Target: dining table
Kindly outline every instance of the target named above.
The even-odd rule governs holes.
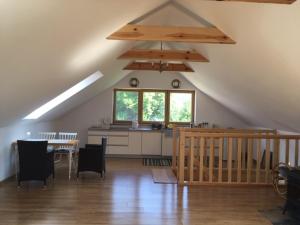
[[[68,174],[69,180],[71,179],[72,165],[72,163],[74,159],[78,153],[79,140],[75,140],[55,139],[49,139],[51,140],[43,139],[24,139],[22,140],[29,141],[48,141],[48,151],[52,151],[56,152],[57,149],[63,149],[67,151],[68,151],[68,158],[69,170]],[[15,152],[15,156],[16,160],[15,163],[15,167],[16,177],[18,176],[19,166],[19,160],[17,148],[18,147],[17,142],[18,141],[14,141],[12,144],[12,148]]]

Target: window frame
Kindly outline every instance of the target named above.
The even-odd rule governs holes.
[[[131,92],[137,92],[138,96],[138,117],[139,119],[140,103],[140,92],[138,90],[134,89],[114,89],[113,104],[113,124],[131,124],[132,122],[133,121],[125,120],[117,120],[116,117],[116,94],[118,91],[122,91],[126,92],[130,91]]]
[[[195,91],[191,90],[168,90],[168,117],[167,124],[171,124],[186,125],[192,123],[194,123],[195,105]],[[191,118],[191,122],[170,122],[170,94],[172,93],[188,93],[192,95],[192,99],[191,110],[192,113]]]
[[[152,89],[140,89],[141,95],[141,102],[140,100],[139,105],[141,108],[141,112],[138,116],[140,125],[141,124],[145,124],[162,123],[162,122],[166,123],[167,107],[168,107],[167,94],[166,90]],[[165,95],[165,105],[164,120],[162,121],[144,121],[143,118],[143,101],[144,93],[148,93],[146,92],[157,92],[164,93]]]
[[[195,91],[193,90],[179,90],[151,89],[145,89],[119,88],[115,88],[113,92],[114,93],[113,100],[113,124],[131,124],[132,122],[133,121],[117,120],[116,119],[116,95],[117,91],[128,91],[137,92],[138,94],[138,123],[141,124],[148,124],[159,123],[163,122],[167,125],[170,124],[187,125],[194,122],[195,110]],[[165,93],[165,112],[164,121],[158,122],[160,121],[143,121],[143,93],[146,92],[161,92]],[[192,96],[192,100],[191,109],[192,115],[191,122],[171,122],[169,121],[170,117],[170,94],[173,93],[190,93]]]

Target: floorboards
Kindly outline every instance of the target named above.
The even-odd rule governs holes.
[[[78,180],[74,179],[68,182],[67,163],[56,167],[56,180],[49,179],[47,188],[43,190],[42,183],[23,183],[21,188],[17,188],[14,178],[0,184],[0,224],[6,225],[17,224],[27,225],[32,224],[40,225],[83,224],[89,225],[102,224],[112,224],[131,225],[135,224],[150,225],[170,224],[175,225],[222,224],[251,225],[255,224],[264,225],[271,224],[256,210],[263,209],[268,209],[283,205],[283,201],[276,195],[271,187],[227,187],[205,186],[180,187],[175,184],[155,184],[152,179],[151,167],[142,166],[142,159],[109,159],[107,163],[107,173],[104,181],[98,174],[88,173],[82,174]]]

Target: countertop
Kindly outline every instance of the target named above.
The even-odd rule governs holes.
[[[135,129],[130,127],[131,128],[125,127],[117,127],[106,129],[108,128],[95,127],[91,127],[87,130],[90,131],[109,131],[107,132],[120,131],[137,132],[157,132],[164,133],[170,135],[172,135],[172,129],[154,129],[146,127],[142,127],[138,128]]]

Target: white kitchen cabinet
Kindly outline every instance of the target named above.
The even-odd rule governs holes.
[[[102,143],[102,136],[88,136],[88,144],[98,144],[98,145]]]
[[[167,151],[164,155],[172,155],[172,137],[168,138],[166,143],[163,144],[162,140],[164,135],[165,134],[158,131],[125,131],[103,130],[88,130],[88,144],[101,144],[102,137],[107,137],[107,154],[111,155],[115,154],[120,155],[162,155],[162,145],[167,146],[163,148]]]
[[[141,155],[142,153],[142,132],[129,132],[129,142],[128,147],[129,145],[129,149],[128,153],[130,154],[137,155]]]
[[[118,154],[123,155],[129,154],[128,141],[128,131],[122,132],[124,131],[103,131],[99,130],[101,131],[88,131],[88,143],[91,144],[102,144],[101,139],[102,141],[102,137],[106,137],[107,139],[107,148],[106,153],[109,154]]]
[[[118,146],[110,145],[112,146],[107,146],[107,154],[114,155],[114,154],[117,155],[124,155],[128,154],[129,150],[128,146]]]
[[[162,134],[162,155],[165,156],[172,156],[173,148],[173,137],[171,136],[167,136],[164,134]]]
[[[161,155],[162,140],[162,133],[160,132],[142,132],[142,155]]]

